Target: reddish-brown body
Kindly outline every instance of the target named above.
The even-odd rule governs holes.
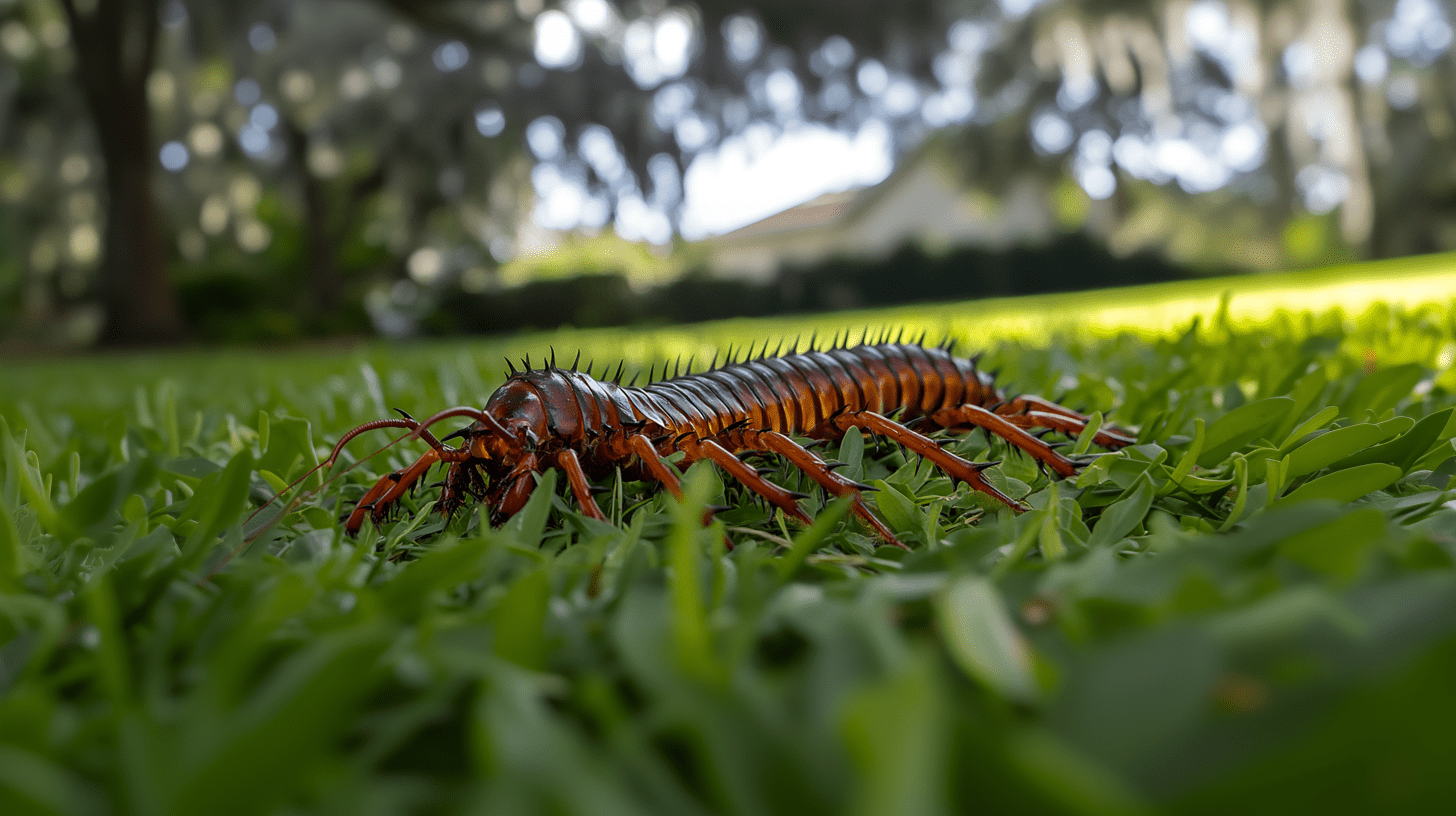
[[[621,468],[635,478],[656,480],[680,496],[676,470],[660,458],[682,450],[685,464],[706,458],[789,515],[804,521],[810,520],[797,505],[799,495],[769,482],[735,455],[746,451],[781,454],[835,496],[853,496],[855,511],[889,541],[899,543],[863,504],[860,485],[834,473],[834,467],[792,439],[838,439],[852,426],[880,435],[928,459],[951,476],[1020,510],[1022,506],[987,483],[980,474],[990,464],[968,462],[901,423],[916,421],[933,429],[968,430],[979,427],[1002,438],[1064,476],[1075,474],[1076,464],[1027,430],[1041,427],[1076,435],[1086,426],[1086,416],[1037,397],[1006,398],[973,360],[956,357],[946,349],[912,344],[882,343],[760,357],[637,387],[594,379],[589,373],[552,365],[512,375],[491,397],[484,409],[450,408],[419,424],[411,419],[370,422],[343,438],[334,451],[363,430],[386,426],[411,428],[432,446],[413,466],[385,477],[369,491],[349,517],[345,528],[354,533],[371,513],[376,520],[436,462],[450,463],[439,507],[451,513],[469,497],[484,498],[496,523],[520,510],[535,484],[533,472],[562,468],[585,515],[602,518],[588,481]],[[476,419],[469,427],[445,438],[464,437],[458,449],[434,439],[425,428],[442,419],[456,416]],[[1094,440],[1105,447],[1119,447],[1134,441],[1123,431],[1105,427]]]

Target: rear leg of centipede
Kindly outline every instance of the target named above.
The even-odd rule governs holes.
[[[1024,428],[1048,428],[1073,436],[1080,434],[1087,426],[1090,417],[1045,399],[1031,395],[1022,395],[1009,399],[991,410],[997,415],[1004,417],[1011,423]],[[1135,434],[1113,425],[1103,425],[1092,439],[1096,444],[1109,449],[1121,448],[1136,443]]]
[[[862,493],[868,486],[856,483],[833,472],[828,463],[788,437],[773,431],[759,433],[757,439],[764,449],[782,455],[792,464],[835,497],[852,497],[852,510],[889,544],[908,549],[881,520],[872,513],[863,500]]]
[[[933,440],[879,414],[868,411],[842,414],[833,421],[840,430],[856,427],[881,434],[909,452],[922,456],[955,480],[964,481],[974,489],[995,498],[1018,512],[1023,512],[1030,508],[1001,492],[982,476],[983,471],[996,463],[972,463],[942,448]]]
[[[949,429],[980,428],[1002,439],[1046,465],[1064,478],[1075,476],[1077,464],[1006,416],[989,411],[977,405],[965,405],[957,407],[940,409],[931,415],[932,422]]]
[[[711,438],[699,441],[685,440],[684,449],[691,460],[707,459],[788,516],[806,524],[812,523],[812,519],[798,506],[797,500],[807,496],[789,490],[766,480],[755,470]]]

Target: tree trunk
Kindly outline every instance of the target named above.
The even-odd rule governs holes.
[[[304,223],[305,262],[307,266],[308,294],[309,307],[316,315],[326,318],[336,310],[341,300],[342,281],[337,264],[337,243],[336,232],[330,218],[328,196],[325,182],[313,173],[308,166],[309,136],[296,122],[285,116],[283,120],[283,128],[288,144],[288,159],[301,187]]]
[[[181,342],[187,335],[173,283],[167,275],[164,237],[154,198],[152,180],[154,158],[146,84],[152,68],[159,25],[156,0],[100,0],[89,14],[79,13],[71,0],[61,2],[70,22],[80,84],[92,118],[105,167],[107,201],[101,270],[105,321],[99,342],[111,346],[155,345]]]

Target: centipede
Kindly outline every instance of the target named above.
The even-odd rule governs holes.
[[[598,380],[591,364],[557,365],[554,355],[534,367],[526,357],[520,370],[510,361],[508,377],[482,407],[449,407],[419,421],[407,414],[365,422],[342,436],[323,465],[333,465],[351,439],[381,428],[405,429],[429,447],[416,461],[377,480],[343,519],[346,533],[356,535],[367,520],[380,525],[436,464],[446,469],[435,508],[449,518],[472,502],[483,503],[490,523],[497,526],[524,508],[542,473],[553,468],[563,473],[581,515],[607,521],[594,496],[604,488],[593,486],[619,471],[625,479],[655,483],[681,501],[683,469],[706,460],[786,517],[808,525],[813,519],[799,504],[809,496],[775,483],[745,460],[753,456],[781,457],[831,496],[848,499],[852,512],[889,545],[906,547],[864,498],[874,488],[837,473],[840,463],[824,459],[812,449],[818,441],[833,442],[855,429],[923,458],[957,484],[963,483],[1018,513],[1030,508],[993,485],[983,473],[999,462],[970,462],[933,437],[981,430],[999,438],[1062,479],[1074,476],[1086,460],[1062,452],[1062,445],[1042,438],[1051,433],[1075,437],[1088,428],[1090,417],[1040,396],[1006,393],[979,364],[980,357],[957,357],[952,341],[927,346],[923,337],[906,341],[902,333],[850,345],[847,334],[818,348],[814,337],[802,351],[799,342],[754,354],[756,343],[738,360],[730,347],[723,365],[716,358],[696,374],[679,366],[642,386],[621,383],[625,364]],[[1095,428],[1091,442],[1110,451],[1135,443],[1134,432],[1106,423]],[[428,429],[449,419],[469,420],[469,425],[439,438]]]

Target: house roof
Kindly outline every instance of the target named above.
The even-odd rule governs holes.
[[[825,227],[857,216],[894,190],[921,165],[933,156],[939,156],[943,141],[936,133],[916,149],[896,162],[891,174],[879,183],[825,194],[710,240],[727,243],[752,240],[781,233]]]
[[[828,193],[720,236],[713,240],[729,242],[741,240],[750,240],[778,233],[801,230],[830,225],[838,221],[849,211],[864,188],[853,188],[845,191]]]

